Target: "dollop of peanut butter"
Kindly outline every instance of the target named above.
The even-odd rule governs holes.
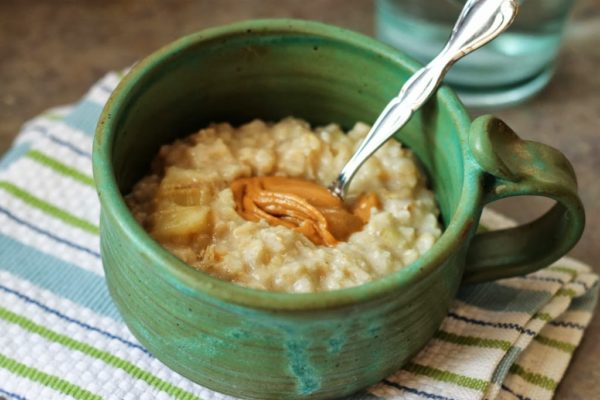
[[[331,246],[348,239],[351,234],[359,230],[368,222],[372,208],[382,208],[379,199],[375,193],[366,193],[360,196],[348,210],[339,198],[320,185],[303,179],[271,176],[256,177],[235,179],[230,185],[238,213],[248,221],[258,221],[263,219],[272,225],[282,225],[302,233],[315,244]]]

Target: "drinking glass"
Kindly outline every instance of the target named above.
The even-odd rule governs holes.
[[[453,87],[465,105],[479,107],[495,107],[516,104],[533,96],[545,86],[552,76],[564,28],[575,0],[523,0],[520,10],[512,26],[492,42],[456,63],[447,75],[445,81]],[[376,0],[376,30],[378,38],[406,53],[422,63],[427,63],[442,49],[465,2],[460,0]]]

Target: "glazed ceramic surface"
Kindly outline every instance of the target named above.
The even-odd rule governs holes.
[[[189,35],[155,53],[134,67],[110,98],[98,126],[94,150],[94,172],[102,205],[101,246],[106,277],[111,294],[131,332],[159,359],[179,373],[214,390],[245,398],[329,398],[351,393],[376,382],[399,368],[432,337],[462,281],[476,282],[530,272],[558,258],[573,246],[583,230],[584,216],[572,168],[562,154],[547,146],[519,139],[504,123],[487,115],[472,123],[453,93],[445,87],[396,135],[418,155],[439,204],[444,233],[430,251],[411,265],[382,279],[354,288],[315,294],[290,294],[259,291],[221,281],[184,264],[151,239],[129,213],[122,197],[146,172],[159,146],[191,133],[212,122],[242,123],[257,118],[274,121],[290,115],[308,120],[315,125],[337,122],[347,129],[357,121],[372,123],[385,104],[419,65],[394,50],[367,37],[341,29],[312,22],[287,20],[250,21]],[[487,202],[513,195],[543,195],[557,200],[557,205],[544,216],[530,224],[510,230],[475,235],[481,210]]]

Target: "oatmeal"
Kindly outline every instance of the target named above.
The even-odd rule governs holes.
[[[240,211],[240,197],[250,185],[259,185],[260,190],[271,191],[275,188],[291,187],[285,178],[295,178],[325,186],[332,182],[370,128],[360,122],[346,134],[335,124],[312,130],[306,122],[290,117],[277,123],[271,124],[257,120],[236,128],[228,124],[215,124],[173,144],[163,146],[153,163],[152,173],[136,184],[126,200],[134,216],[153,237],[172,253],[191,266],[218,277],[244,286],[271,291],[310,292],[338,289],[362,284],[400,269],[414,261],[431,247],[441,234],[433,193],[426,188],[423,175],[417,167],[412,153],[395,140],[389,141],[364,164],[352,181],[345,210],[343,230],[335,232],[329,229],[332,238],[322,231],[323,221],[316,217],[307,231],[296,229],[301,223],[287,215],[281,218],[285,223],[269,223],[267,218],[249,217]],[[301,188],[299,193],[290,188],[292,196],[306,193],[308,188]],[[313,215],[314,211],[301,208],[303,212]]]

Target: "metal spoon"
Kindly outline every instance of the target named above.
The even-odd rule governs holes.
[[[334,182],[329,186],[329,190],[334,194],[343,199],[346,195],[351,180],[362,164],[399,129],[407,122],[415,111],[422,106],[438,87],[449,68],[459,59],[484,45],[493,39],[506,29],[512,22],[518,11],[519,5],[517,0],[468,0],[464,6],[447,43],[441,52],[428,64],[413,75],[403,86],[398,95],[390,101],[378,118],[367,135]]]

